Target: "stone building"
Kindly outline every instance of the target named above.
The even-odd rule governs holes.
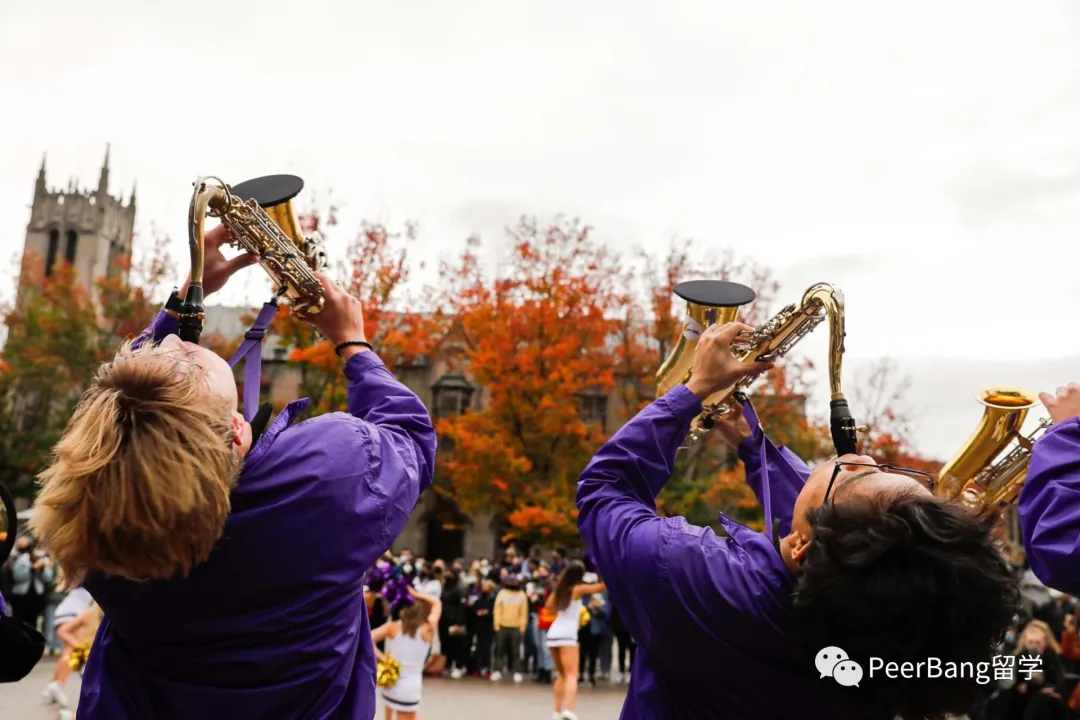
[[[46,275],[50,275],[59,262],[66,261],[72,265],[78,278],[86,287],[92,287],[95,279],[109,276],[115,272],[114,261],[130,252],[133,237],[136,206],[134,187],[126,204],[121,195],[115,197],[109,194],[109,151],[108,147],[95,189],[82,188],[75,179],[70,179],[66,188],[49,188],[46,177],[46,161],[44,156],[35,185],[30,219],[27,228],[24,250],[44,259]]]

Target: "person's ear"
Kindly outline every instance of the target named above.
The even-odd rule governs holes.
[[[798,564],[802,563],[809,548],[810,540],[797,531],[793,531],[787,538],[791,552],[791,557],[794,562]]]
[[[251,444],[251,431],[250,427],[242,415],[237,412],[233,412],[230,424],[232,435],[232,443],[234,448],[239,452],[246,453]]]

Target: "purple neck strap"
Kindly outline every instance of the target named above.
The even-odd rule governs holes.
[[[245,334],[245,339],[229,361],[230,367],[235,367],[240,361],[246,361],[244,380],[244,417],[250,423],[258,409],[261,387],[262,342],[271,323],[279,310],[279,306],[272,301],[264,304],[253,324]]]
[[[773,522],[770,482],[767,459],[768,439],[763,436],[764,432],[760,425],[760,420],[749,399],[746,399],[743,404],[743,416],[754,438],[761,436],[759,446],[762,483],[761,489],[764,509],[766,537],[772,540],[774,531]]]

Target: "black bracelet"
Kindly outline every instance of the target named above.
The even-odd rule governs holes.
[[[361,340],[355,341],[347,341],[337,344],[334,349],[335,353],[339,356],[344,348],[352,346],[362,346],[373,352],[374,352],[374,348],[369,342]]]

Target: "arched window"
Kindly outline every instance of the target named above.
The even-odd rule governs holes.
[[[59,230],[54,228],[49,231],[49,241],[45,269],[46,277],[51,276],[56,260],[59,249]]]
[[[75,262],[78,236],[77,231],[69,229],[67,232],[65,254],[66,261],[73,265]]]

